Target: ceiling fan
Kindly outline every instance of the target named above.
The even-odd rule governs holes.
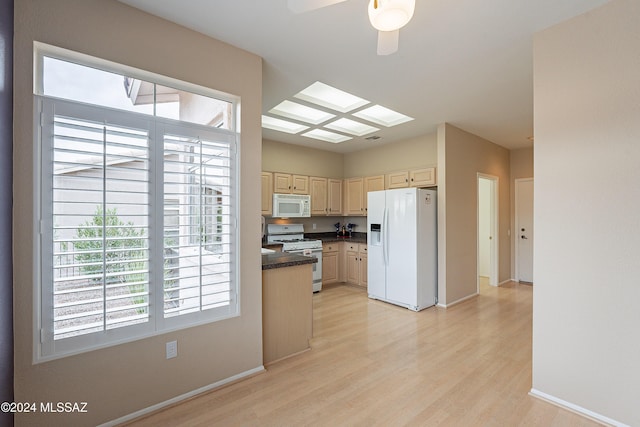
[[[409,22],[413,15],[415,7],[415,0],[369,0],[368,13],[370,21],[373,27],[378,30],[378,34],[377,55],[388,55],[394,53],[398,50],[399,30]],[[347,0],[288,0],[288,8],[295,13],[302,13],[339,3]]]

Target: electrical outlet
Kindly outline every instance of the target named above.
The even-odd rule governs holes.
[[[317,227],[315,223],[312,224],[312,229],[315,230],[316,230]]]
[[[177,341],[166,342],[166,359],[174,358],[177,357]]]

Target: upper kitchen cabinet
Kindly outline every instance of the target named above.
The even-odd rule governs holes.
[[[310,177],[309,180],[310,191],[311,201],[311,215],[328,215],[327,199],[328,193],[327,189],[328,187],[328,182],[327,178],[315,177]]]
[[[421,169],[411,170],[409,174],[410,184],[411,187],[425,187],[432,186],[436,185],[436,170],[435,166],[430,168],[425,168]]]
[[[273,174],[270,172],[262,172],[261,177],[261,215],[272,215],[273,191]]]
[[[365,215],[365,208],[363,202],[364,181],[363,178],[352,178],[345,180],[345,215]]]
[[[306,194],[310,194],[309,187],[309,176],[295,175],[275,172],[273,175],[274,189],[274,193],[279,193]]]
[[[317,177],[310,177],[309,181],[311,200],[311,215],[342,215],[342,180],[336,179]]]
[[[373,176],[365,177],[363,183],[364,188],[363,195],[363,204],[365,212],[366,213],[368,209],[368,193],[372,191],[378,191],[385,190],[385,175],[379,175]]]
[[[343,211],[342,202],[343,198],[342,189],[342,180],[336,179],[328,179],[327,209],[329,215],[341,215]]]
[[[436,185],[436,170],[435,166],[430,168],[424,168],[405,171],[401,171],[390,173],[386,175],[386,188],[388,189],[412,187],[427,187]]]
[[[387,180],[386,188],[389,189],[402,188],[409,187],[409,171],[400,171],[398,172],[390,173],[386,175],[386,182]]]
[[[345,215],[367,215],[367,192],[374,191],[384,190],[384,175],[383,175],[360,178],[352,178],[345,180],[345,189],[346,193],[345,198]]]

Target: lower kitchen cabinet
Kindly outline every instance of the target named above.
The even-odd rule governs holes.
[[[326,243],[323,245],[322,268],[322,279],[323,285],[326,284],[336,283],[341,281],[340,268],[340,263],[343,244],[342,242],[334,242],[332,243]]]
[[[367,289],[367,275],[368,263],[367,246],[365,245],[360,245],[361,247],[364,246],[364,252],[360,251],[360,270],[359,285]]]
[[[366,288],[367,286],[367,264],[368,260],[367,249],[367,244],[346,243],[346,282],[358,286]]]

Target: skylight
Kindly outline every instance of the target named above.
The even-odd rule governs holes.
[[[413,120],[412,118],[387,108],[380,105],[374,105],[374,106],[364,109],[353,114],[355,116],[383,126],[389,127],[394,126]]]
[[[292,122],[263,115],[262,118],[262,127],[291,134],[295,134],[304,131],[310,128],[307,126]]]
[[[311,85],[294,96],[296,98],[344,113],[346,113],[355,109],[369,104],[369,101],[320,82],[316,82]]]
[[[300,104],[285,100],[268,112],[292,119],[301,121],[317,125],[335,117],[335,115],[324,111],[309,107]]]
[[[372,124],[388,127],[395,126],[415,119],[379,105],[373,105],[367,100],[317,81],[293,96],[298,102],[285,100],[270,110],[269,113],[289,120],[276,119],[275,117],[263,116],[262,123],[263,128],[299,135],[333,143],[339,143],[358,137],[364,137],[380,130]]]
[[[346,141],[353,138],[347,136],[327,131],[320,129],[312,129],[312,130],[301,135],[307,137],[316,139],[321,140],[332,143],[338,143]]]
[[[324,127],[338,131],[350,134],[357,136],[363,136],[374,132],[380,129],[357,121],[346,118],[340,118],[324,126]]]

